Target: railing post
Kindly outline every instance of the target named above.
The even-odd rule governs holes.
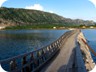
[[[23,72],[30,72],[29,67],[27,66],[23,68],[22,71]],[[27,64],[26,56],[24,56],[22,62],[23,67],[26,63]]]
[[[47,59],[49,50],[47,46],[45,50],[44,49],[45,57],[45,61]]]
[[[40,55],[39,51],[37,51],[37,57],[35,63],[36,61],[36,66],[39,66],[39,61],[40,57],[39,59]]]
[[[44,63],[45,59],[45,54],[43,48],[42,50],[42,54],[41,54],[42,56],[42,60]]]
[[[55,47],[53,43],[52,45],[53,49],[53,53],[55,51]]]
[[[31,64],[30,65],[30,70],[32,71],[34,68],[33,69],[34,65],[34,56],[32,52],[30,59]]]
[[[10,62],[10,69],[11,71],[16,69],[17,67],[16,61],[14,60]]]

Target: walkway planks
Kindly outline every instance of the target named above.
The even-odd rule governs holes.
[[[75,57],[75,53],[76,43],[76,39],[79,32],[77,29],[76,33],[75,33],[69,37],[62,47],[62,49],[61,49],[59,54],[58,55],[54,60],[48,67],[49,68],[45,68],[47,69],[43,72],[75,72],[73,68],[72,70],[73,65],[75,67],[74,63],[75,59],[74,61]],[[41,72],[42,72],[42,71],[41,70]]]

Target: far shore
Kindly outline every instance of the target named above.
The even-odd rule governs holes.
[[[69,30],[82,29],[96,29],[96,27],[44,27],[46,28],[42,27],[37,27],[39,26],[31,28],[33,27],[31,26],[13,26],[11,27],[7,26],[9,27],[5,26],[0,26],[0,30],[35,30],[33,29],[38,30],[47,30],[45,29],[50,30]]]

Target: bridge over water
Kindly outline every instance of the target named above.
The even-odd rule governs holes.
[[[74,31],[69,31],[64,34],[58,39],[51,44],[38,50],[24,54],[11,58],[3,60],[0,61],[1,64],[4,69],[11,72],[88,72],[86,71],[91,70],[93,69],[95,64],[94,63],[91,57],[91,54],[90,54],[88,46],[84,43],[86,43],[86,41],[83,35],[80,31],[81,30],[72,30]]]

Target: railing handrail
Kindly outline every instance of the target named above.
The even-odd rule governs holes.
[[[42,58],[40,56],[44,56],[47,52],[48,51],[48,56],[47,59],[45,59],[43,63],[41,63],[42,64],[45,63],[46,61],[49,60],[51,57],[54,56],[54,54],[56,54],[56,52],[58,52],[60,49],[62,45],[65,42],[63,40],[65,39],[71,35],[74,34],[74,31],[73,32],[69,31],[60,36],[58,39],[51,43],[52,43],[37,50],[34,50],[35,51],[29,52],[29,53],[25,53],[17,56],[15,56],[11,58],[5,59],[4,60],[0,60],[0,63],[7,63],[10,64],[10,62],[15,60],[16,61],[17,59],[24,59],[24,57],[26,57],[31,55],[34,54],[34,57],[36,53],[36,60],[38,60]],[[23,65],[24,67],[23,68],[27,65],[28,65],[28,63]],[[20,69],[22,69],[21,67],[20,69],[15,69],[15,71],[18,70],[20,71]],[[39,57],[37,56],[38,54],[37,53],[39,53],[40,52],[40,54]],[[45,53],[43,55],[42,52],[44,52],[45,51]],[[33,60],[33,63],[36,62]],[[37,67],[35,68],[36,71]],[[55,48],[55,51],[54,51],[54,48]],[[26,61],[26,58],[25,58],[25,61]],[[49,49],[47,50],[47,49]],[[51,55],[50,54],[51,53]],[[51,56],[51,55],[53,55]],[[47,55],[46,55],[47,56]],[[46,58],[46,57],[45,57]],[[34,59],[35,59],[35,58]],[[40,65],[39,66],[40,66]],[[14,70],[13,71],[14,71]]]
[[[34,50],[31,52],[21,54],[13,57],[1,60],[0,59],[0,64],[3,62],[13,60],[20,57],[26,56],[30,54],[43,49],[53,44],[59,40],[60,40],[60,38],[65,34],[61,35],[58,39],[53,42],[49,44],[48,45],[36,50]]]

